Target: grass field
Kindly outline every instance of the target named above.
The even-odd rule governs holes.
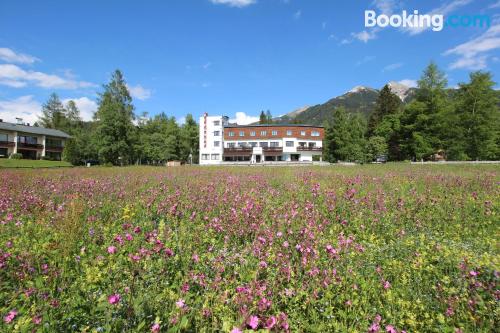
[[[72,165],[68,162],[62,161],[37,160],[17,159],[12,159],[2,158],[0,161],[0,168],[37,168],[60,167],[67,167]]]
[[[242,168],[194,167],[170,168],[139,167],[121,168],[86,168],[25,170],[3,169],[0,175],[0,331],[82,332],[238,332],[257,330],[287,332],[491,332],[499,325],[499,235],[500,181],[498,166],[414,166],[397,164],[348,167]]]

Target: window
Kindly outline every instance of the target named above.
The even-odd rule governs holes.
[[[301,131],[300,134],[302,136],[306,136],[306,131]]]
[[[212,154],[211,157],[212,160],[219,160],[219,154]]]
[[[287,130],[286,133],[287,136],[292,136],[292,130]]]
[[[261,131],[260,134],[262,136],[267,136],[267,131],[263,130],[265,131]]]
[[[220,141],[214,141],[214,147],[220,147]]]
[[[230,131],[229,134],[230,137],[234,137],[235,133],[232,131]]]
[[[0,133],[0,141],[8,141],[8,134]]]
[[[238,147],[245,147],[247,145],[246,142],[238,142]]]
[[[209,158],[209,154],[202,154],[202,160],[208,160]]]
[[[218,121],[215,121],[213,122],[214,126],[220,126],[220,121],[216,120]]]
[[[228,143],[227,146],[229,148],[234,148],[235,147],[235,143],[234,142],[232,143]]]
[[[260,142],[260,147],[267,148],[268,146],[268,142]]]
[[[240,137],[243,137],[244,135],[244,131],[240,131],[239,134]]]
[[[256,147],[257,146],[257,142],[250,142],[250,146],[252,147]]]
[[[286,141],[286,147],[294,147],[294,142],[292,141]]]
[[[220,136],[220,131],[214,131],[214,136]]]
[[[275,130],[272,131],[272,136],[277,136],[277,131]]]
[[[250,134],[250,136],[256,136],[256,132],[255,131],[251,131]]]
[[[270,142],[270,147],[279,147],[279,142]]]
[[[62,140],[58,139],[48,138],[46,138],[46,146],[49,147],[62,147],[63,145]]]
[[[18,136],[18,141],[19,143],[32,144],[37,144],[37,137],[23,136]]]
[[[320,134],[318,131],[312,131],[311,134],[311,136],[317,137],[321,135]]]
[[[301,147],[305,147],[306,146],[306,142],[298,142],[299,146]]]

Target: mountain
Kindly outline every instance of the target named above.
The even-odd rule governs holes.
[[[279,123],[304,123],[314,125],[322,125],[325,119],[327,119],[333,110],[334,109],[342,106],[349,112],[359,112],[366,116],[368,116],[373,109],[379,92],[375,89],[364,86],[357,86],[340,96],[331,99],[325,103],[293,111],[283,116],[273,119],[274,122]]]
[[[323,125],[325,120],[330,117],[334,109],[343,106],[347,112],[354,113],[361,113],[367,118],[374,108],[379,94],[379,90],[364,86],[357,86],[341,95],[333,98],[324,103],[313,106],[300,108],[284,115],[273,119],[273,123],[297,123],[315,125]],[[415,97],[417,92],[417,88],[407,86],[398,82],[391,81],[388,84],[392,92],[398,96],[404,104],[410,103]],[[457,91],[457,89],[448,89],[449,96],[452,97]],[[499,105],[500,108],[500,90],[498,91]]]

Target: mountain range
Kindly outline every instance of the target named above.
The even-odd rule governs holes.
[[[301,123],[313,125],[322,125],[327,118],[331,115],[334,109],[343,106],[347,112],[356,113],[360,113],[367,117],[374,110],[377,98],[380,90],[365,86],[357,86],[341,95],[333,98],[322,104],[311,106],[307,106],[297,109],[282,116],[273,118],[273,123]],[[398,96],[405,104],[410,102],[415,96],[417,88],[413,88],[397,82],[389,82],[388,84],[392,92]]]
[[[280,124],[285,124],[296,123],[314,125],[324,125],[324,123],[332,114],[333,110],[339,107],[344,107],[348,113],[359,113],[368,118],[371,112],[374,110],[380,90],[365,86],[357,86],[339,96],[332,98],[324,103],[311,106],[305,106],[278,117],[273,118],[273,123]],[[408,86],[398,82],[391,81],[388,84],[392,92],[400,98],[404,105],[408,104],[415,98],[418,88]],[[448,88],[447,91],[450,97],[457,92],[457,88]],[[500,107],[500,90],[496,90],[499,109]]]

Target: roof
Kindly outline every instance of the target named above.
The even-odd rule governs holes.
[[[6,122],[0,122],[0,130],[16,131],[20,132],[40,135],[44,135],[53,137],[70,138],[71,136],[64,132],[56,129],[52,129],[41,127],[22,125]]]
[[[226,128],[233,128],[254,127],[300,127],[319,128],[323,128],[323,126],[310,125],[304,124],[255,124],[243,125],[233,124],[229,124],[224,126]]]

